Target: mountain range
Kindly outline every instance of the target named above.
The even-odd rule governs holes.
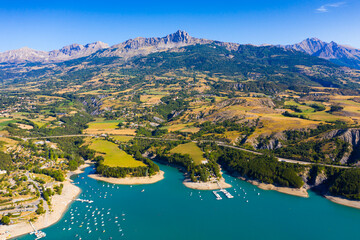
[[[160,52],[168,50],[176,51],[183,47],[198,44],[209,44],[214,43],[220,46],[226,47],[227,50],[233,50],[238,51],[241,45],[237,43],[229,43],[211,40],[192,37],[185,31],[178,30],[177,32],[168,35],[164,37],[157,37],[147,38],[139,37],[134,39],[130,39],[122,43],[111,46],[100,41],[84,45],[78,44],[73,44],[62,48],[58,50],[53,50],[48,52],[31,49],[26,47],[15,50],[12,50],[0,53],[0,63],[7,63],[41,62],[43,63],[60,62],[89,56],[104,57],[120,57],[126,60],[135,56],[140,56],[147,55],[151,53]],[[316,38],[309,38],[299,43],[291,45],[279,45],[275,46],[283,49],[300,51],[316,57],[326,59],[340,65],[360,69],[360,50],[350,47],[338,44],[334,42],[327,43]]]

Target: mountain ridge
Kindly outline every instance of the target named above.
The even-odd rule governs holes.
[[[302,41],[302,42],[290,45],[277,45],[280,47],[287,49],[291,49],[304,52],[310,55],[325,59],[333,62],[337,64],[349,67],[360,69],[360,50],[352,47],[342,45],[332,41],[329,43],[323,41],[317,38],[308,38]]]
[[[209,44],[213,43],[219,46],[222,46],[231,51],[239,51],[240,47],[245,44],[218,41],[192,37],[185,31],[179,30],[174,33],[161,37],[153,37],[149,38],[139,37],[133,39],[129,39],[121,43],[110,46],[107,44],[99,41],[83,45],[75,43],[61,48],[61,49],[49,51],[50,52],[36,50],[26,47],[21,48],[0,53],[0,62],[12,63],[35,62],[48,63],[65,61],[90,56],[103,58],[108,57],[120,57],[126,60],[136,56],[147,55],[152,53],[170,50],[175,51],[180,50],[181,47],[199,44]],[[294,50],[306,53],[310,55],[328,60],[339,65],[360,69],[360,50],[352,47],[341,45],[332,41],[328,43],[316,38],[308,38],[299,43],[288,45],[271,45],[288,50]]]
[[[107,44],[99,41],[95,42],[84,45],[78,44],[75,43],[64,47],[58,50],[53,50],[48,52],[44,51],[35,50],[28,47],[23,47],[19,49],[14,50],[10,50],[5,52],[0,53],[0,62],[16,63],[29,62],[51,62],[64,61],[68,60],[87,56],[92,54],[99,50],[110,47]]]

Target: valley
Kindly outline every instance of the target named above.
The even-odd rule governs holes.
[[[68,185],[70,175],[88,163],[94,164],[97,179],[120,184],[154,183],[163,179],[158,163],[178,168],[184,175],[184,184],[196,189],[211,189],[207,184],[222,182],[222,187],[230,187],[223,179],[224,172],[269,189],[299,193],[311,189],[321,194],[356,201],[360,201],[360,151],[360,99],[359,94],[360,70],[343,66],[299,51],[273,46],[261,46],[245,45],[194,38],[182,30],[162,38],[136,38],[114,46],[92,46],[90,51],[88,45],[79,47],[80,54],[72,58],[62,56],[56,59],[39,58],[4,62],[0,64],[0,144],[1,148],[0,175],[0,212],[3,224],[14,224],[37,220],[52,210],[52,200],[62,195],[62,188]]]

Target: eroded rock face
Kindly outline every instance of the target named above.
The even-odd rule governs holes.
[[[251,144],[257,149],[264,149],[273,150],[282,147],[282,140],[285,140],[285,137],[283,133],[276,133],[267,138],[268,137],[260,138],[260,141],[255,141]]]
[[[339,130],[333,130],[327,133],[323,136],[323,139],[327,139],[338,138],[350,144],[352,148],[350,152],[344,154],[343,158],[339,161],[344,164],[350,162],[348,161],[353,161],[355,160],[350,158],[354,158],[359,154],[360,148],[360,129],[358,128],[351,128],[353,129]],[[358,162],[357,165],[359,164]]]
[[[322,173],[321,173],[317,175],[314,183],[314,186],[318,186],[322,184],[322,182],[323,184],[326,179],[327,181],[327,177],[326,174]]]

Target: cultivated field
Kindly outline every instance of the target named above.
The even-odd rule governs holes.
[[[118,135],[134,135],[136,134],[134,129],[121,129],[116,125],[118,125],[120,121],[116,120],[112,120],[108,121],[98,121],[89,123],[89,127],[84,131],[87,134],[99,134]]]
[[[127,142],[133,139],[135,137],[129,136],[112,136],[112,138],[120,142]]]

